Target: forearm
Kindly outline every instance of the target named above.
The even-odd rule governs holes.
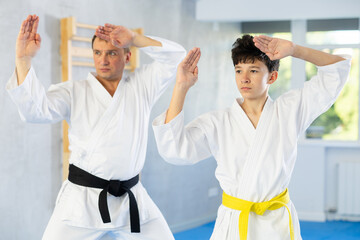
[[[323,66],[335,63],[343,60],[345,59],[339,56],[327,53],[317,50],[305,47],[299,45],[295,45],[294,51],[292,55],[292,56],[312,63],[318,66]]]
[[[18,85],[21,85],[24,81],[31,67],[31,57],[27,57],[25,58],[20,58],[22,59],[16,58],[15,62],[16,66],[17,81]]]
[[[133,41],[132,45],[139,48],[153,46],[162,46],[161,42],[160,42],[156,40],[134,32],[135,35]]]
[[[207,124],[203,124],[209,120],[207,117],[200,117],[192,121],[184,127],[184,115],[182,111],[173,121],[165,125],[164,122],[166,113],[163,113],[159,116],[155,118],[152,124],[159,153],[167,162],[178,165],[185,165],[194,164],[204,159],[208,158],[211,154],[210,148],[205,130]]]
[[[174,88],[172,97],[167,113],[166,112],[165,124],[170,122],[173,119],[182,111],[185,99],[188,90],[189,89],[181,86],[182,85],[176,84]]]

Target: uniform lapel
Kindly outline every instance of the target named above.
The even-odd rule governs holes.
[[[98,95],[102,100],[105,105],[106,103],[108,107],[100,118],[96,125],[93,129],[86,147],[87,159],[89,159],[94,151],[97,144],[101,138],[101,136],[108,125],[115,115],[116,112],[124,95],[124,86],[127,79],[127,75],[126,77],[124,73],[123,77],[119,83],[113,97],[112,97],[96,78],[92,75],[93,79],[91,81],[92,86],[94,87],[94,91],[98,91]]]
[[[248,154],[245,163],[242,176],[243,176],[243,181],[240,182],[240,188],[241,195],[246,195],[247,190],[249,185],[249,181],[254,180],[249,176],[254,176],[254,171],[255,173],[258,163],[261,159],[258,158],[259,153],[260,153],[263,146],[263,141],[266,134],[266,130],[270,124],[273,112],[273,102],[269,96],[265,104],[258,123],[256,130],[250,120],[240,106],[239,106],[241,110],[246,117],[248,128],[250,128],[250,125],[253,132],[252,139],[250,140],[250,144]]]
[[[241,129],[243,129],[245,131],[248,137],[252,138],[255,134],[256,129],[255,129],[250,120],[240,105],[243,101],[243,99],[241,98],[237,98],[239,99],[236,99],[232,107],[233,110],[238,117],[239,121],[240,119]]]
[[[96,77],[93,75],[97,73],[89,73],[87,79],[92,90],[94,95],[95,95],[97,100],[101,102],[104,106],[109,106],[113,98],[110,94],[96,78]]]

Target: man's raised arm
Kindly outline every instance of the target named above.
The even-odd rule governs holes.
[[[21,85],[25,79],[28,72],[31,66],[31,61],[38,51],[40,49],[41,41],[40,35],[37,32],[39,21],[39,17],[35,15],[29,15],[22,23],[18,36],[16,43],[16,57],[15,61],[16,65],[16,69],[18,85]]]
[[[158,41],[132,31],[124,26],[118,26],[110,24],[105,24],[105,26],[99,26],[97,29],[95,34],[100,38],[110,42],[115,46],[119,48],[127,48],[131,46],[134,46],[139,48],[143,47],[154,46],[162,46],[161,42]]]

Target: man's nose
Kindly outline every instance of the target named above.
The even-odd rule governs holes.
[[[101,65],[108,65],[109,63],[107,54],[103,54],[105,55],[102,55],[100,61]]]

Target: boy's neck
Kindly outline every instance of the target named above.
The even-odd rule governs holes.
[[[249,116],[250,115],[261,115],[263,109],[265,104],[268,97],[268,95],[264,95],[266,96],[260,98],[254,99],[244,99],[243,103],[240,104],[245,113]]]

